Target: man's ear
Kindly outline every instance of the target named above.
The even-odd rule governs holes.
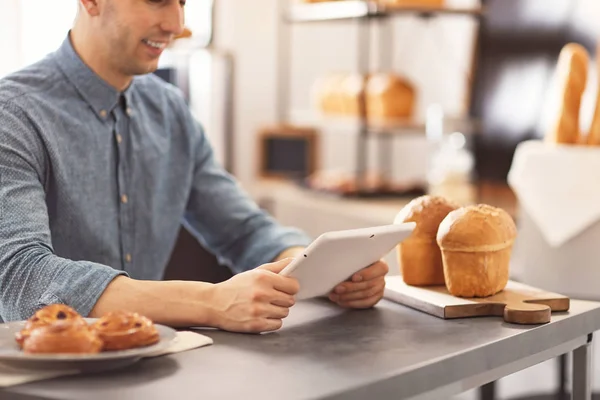
[[[93,16],[97,16],[99,13],[99,4],[98,0],[79,0],[80,10],[80,11],[87,12],[88,15]]]

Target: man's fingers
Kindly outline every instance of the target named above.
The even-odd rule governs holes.
[[[374,286],[377,282],[377,280],[368,280],[370,281],[358,282],[344,282],[336,286],[332,292],[342,295],[341,294],[359,291],[365,290],[370,288]]]
[[[277,291],[269,303],[275,306],[282,307],[291,307],[295,304],[295,300],[293,296]]]
[[[274,331],[279,329],[282,327],[283,321],[280,319],[267,319],[265,322],[265,330],[264,328],[263,332],[271,331]]]
[[[259,327],[258,331],[261,332],[271,331],[279,329],[282,325],[283,321],[281,321],[289,315],[289,307],[282,307],[271,304],[266,304],[262,312],[264,316],[259,319],[258,322]]]
[[[338,305],[345,308],[363,309],[370,308],[377,304],[382,297],[382,294],[377,294],[370,297],[364,299],[341,302],[337,302]]]
[[[249,322],[246,327],[243,331],[250,333],[259,333],[263,332],[274,331],[280,329],[283,323],[282,319],[274,319],[262,318]]]
[[[280,276],[278,275],[273,283],[273,287],[277,290],[284,293],[292,296],[298,293],[299,289],[299,284],[297,279],[289,277]]]
[[[264,264],[258,267],[256,269],[267,270],[277,274],[280,272],[289,264],[295,259],[293,258],[286,258],[275,262],[269,263]]]
[[[272,319],[266,319],[264,322],[265,328],[261,331],[263,332],[277,331],[283,324],[283,320],[274,318],[270,318]]]
[[[385,280],[377,280],[372,286],[367,288],[367,289],[340,294],[333,293],[331,299],[336,302],[343,302],[364,299],[383,292],[385,287]]]
[[[271,319],[281,319],[286,318],[289,314],[289,308],[287,307],[283,307],[270,304],[268,304],[265,308],[265,312],[266,318]]]
[[[294,260],[293,258],[287,258],[276,262],[264,264],[256,268],[260,270],[269,271],[260,279],[268,279],[270,285],[271,285],[278,291],[291,295],[295,295],[299,290],[299,284],[297,279],[285,276],[278,275],[288,264]]]
[[[341,294],[365,290],[370,288],[380,279],[385,277],[389,270],[388,264],[383,261],[379,261],[353,275],[349,280],[341,283],[334,288],[333,292],[337,294]]]
[[[380,276],[384,276],[389,272],[389,268],[386,262],[381,260],[375,263],[374,263],[358,272],[352,276],[351,281],[354,282],[361,282],[371,280]]]
[[[247,324],[245,331],[250,332],[261,332],[269,330],[278,329],[281,325],[281,320],[287,317],[289,313],[289,308],[285,307],[282,307],[270,304],[263,304],[257,306],[249,312],[252,317],[253,317]]]

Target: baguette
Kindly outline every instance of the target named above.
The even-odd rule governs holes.
[[[545,136],[546,141],[551,143],[574,144],[580,143],[579,115],[582,96],[586,86],[588,70],[589,55],[583,46],[575,43],[569,43],[563,47],[560,53],[557,68],[557,74],[559,85],[559,106],[555,121]]]
[[[586,144],[593,146],[600,146],[600,82],[598,85],[598,89],[595,108],[592,121],[589,132],[588,132]],[[596,67],[599,80],[600,78],[600,42],[597,46],[596,57]]]

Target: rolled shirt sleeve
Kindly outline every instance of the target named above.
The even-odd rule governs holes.
[[[56,256],[53,252],[44,184],[48,172],[44,149],[34,126],[20,109],[8,103],[0,104],[0,318],[5,321],[26,319],[42,306],[54,303],[67,304],[86,317],[107,286],[115,277],[126,273],[108,266],[86,261],[74,261]]]

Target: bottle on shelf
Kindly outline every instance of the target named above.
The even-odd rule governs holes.
[[[471,204],[476,197],[476,191],[472,183],[472,177],[474,169],[474,156],[467,147],[466,135],[457,131],[449,133],[444,133],[444,113],[440,106],[436,104],[427,108],[426,131],[427,137],[432,143],[434,148],[430,160],[430,167],[427,175],[428,193],[435,195],[442,195],[462,204]]]

